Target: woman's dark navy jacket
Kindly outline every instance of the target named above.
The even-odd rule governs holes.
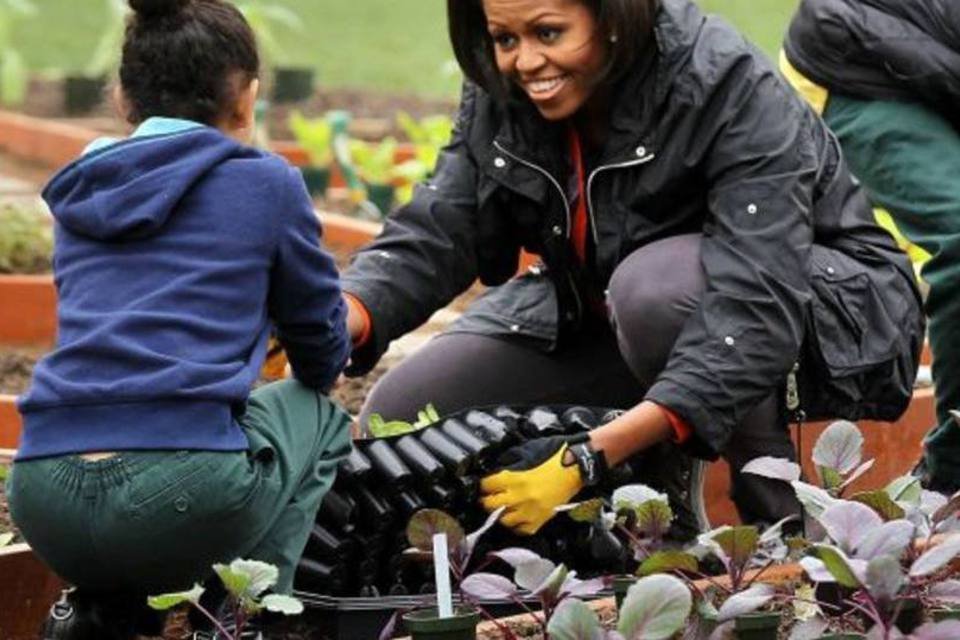
[[[893,418],[901,413],[909,399],[922,337],[922,314],[910,264],[887,233],[875,225],[869,203],[848,172],[834,137],[773,70],[770,62],[723,20],[706,16],[689,0],[664,0],[655,28],[656,53],[641,60],[616,86],[610,138],[585,181],[595,255],[588,268],[580,269],[570,254],[570,203],[564,126],[545,122],[525,100],[503,108],[477,86],[465,86],[454,136],[441,155],[432,181],[418,188],[412,202],[389,217],[382,235],[358,256],[343,277],[343,287],[367,305],[373,319],[373,340],[353,355],[353,373],[369,370],[393,339],[417,327],[479,276],[486,285],[499,285],[475,303],[453,330],[498,335],[524,336],[550,351],[581,326],[586,288],[603,290],[617,264],[643,245],[676,234],[703,233],[702,262],[708,289],[678,338],[668,364],[645,397],[675,411],[694,428],[693,452],[712,457],[722,449],[734,427],[755,404],[783,385],[798,359],[803,380],[801,392],[812,413]],[[541,255],[544,266],[514,279],[520,247]]]

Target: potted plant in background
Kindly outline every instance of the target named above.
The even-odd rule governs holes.
[[[27,0],[0,0],[0,102],[6,105],[17,105],[22,103],[26,96],[28,81],[26,65],[20,52],[13,46],[12,37],[16,23],[19,19],[36,14],[36,9],[32,3]]]
[[[104,100],[109,77],[118,69],[129,6],[125,0],[104,0],[105,18],[101,26],[101,36],[87,65],[80,73],[67,74],[64,79],[64,110],[69,115],[81,115],[89,112]]]
[[[404,111],[399,111],[396,117],[397,124],[413,147],[413,155],[398,164],[393,171],[402,183],[396,188],[395,199],[398,204],[404,204],[412,199],[413,189],[415,185],[429,178],[436,164],[441,149],[449,141],[453,127],[453,120],[447,115],[431,115],[417,120]]]
[[[332,125],[327,117],[307,119],[298,111],[293,111],[288,120],[288,125],[296,140],[309,156],[310,164],[300,168],[311,196],[323,196],[329,184],[331,167],[333,158],[332,141]]]
[[[270,95],[273,101],[277,103],[293,102],[306,99],[313,95],[315,80],[315,69],[308,67],[291,66],[281,63],[284,56],[280,41],[275,30],[278,26],[297,33],[303,30],[303,23],[299,15],[285,6],[260,0],[246,0],[237,4],[237,8],[241,11],[255,33],[261,51],[271,71],[272,91]]]
[[[37,274],[50,272],[53,241],[52,229],[48,219],[45,219],[41,212],[29,207],[12,204],[0,205],[0,274]]]
[[[385,217],[393,206],[395,195],[395,188],[394,181],[398,176],[394,161],[397,145],[396,139],[392,137],[386,137],[377,144],[355,139],[351,139],[349,143],[349,150],[351,161],[367,191],[367,199],[375,205],[380,212],[381,217]]]

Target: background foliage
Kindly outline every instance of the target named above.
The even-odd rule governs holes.
[[[445,1],[439,0],[270,0],[300,13],[305,25],[304,31],[283,33],[285,56],[290,62],[317,67],[321,84],[330,87],[361,87],[438,96],[456,96],[459,84],[445,30]],[[107,6],[100,0],[34,0],[39,10],[39,18],[23,24],[16,35],[16,42],[33,70],[84,68],[106,24]],[[798,0],[698,0],[705,10],[725,15],[770,55],[777,51],[786,24]]]

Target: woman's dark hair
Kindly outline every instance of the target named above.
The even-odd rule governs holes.
[[[89,593],[74,588],[63,592],[60,599],[52,607],[40,635],[40,640],[133,640],[138,636],[157,636],[163,633],[166,612],[156,611],[146,605],[146,595]]]
[[[660,0],[577,0],[592,12],[598,23],[598,35],[609,42],[610,36],[615,36],[615,42],[609,43],[610,55],[605,68],[598,80],[598,84],[611,83],[628,70],[649,44]],[[503,99],[510,91],[496,66],[493,42],[488,32],[486,19],[481,0],[447,0],[448,32],[455,55],[462,70],[467,77],[489,93]]]
[[[225,0],[128,0],[134,13],[127,24],[120,71],[120,83],[128,108],[127,118],[133,125],[153,116],[188,119],[210,125],[215,124],[231,107],[239,91],[259,75],[259,59],[254,33],[239,10]]]

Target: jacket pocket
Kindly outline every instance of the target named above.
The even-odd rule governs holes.
[[[799,374],[801,406],[808,418],[897,419],[911,398],[923,325],[919,305],[915,302],[909,285],[893,264],[879,266],[865,265],[845,253],[814,245],[811,258],[811,286],[813,295]]]

